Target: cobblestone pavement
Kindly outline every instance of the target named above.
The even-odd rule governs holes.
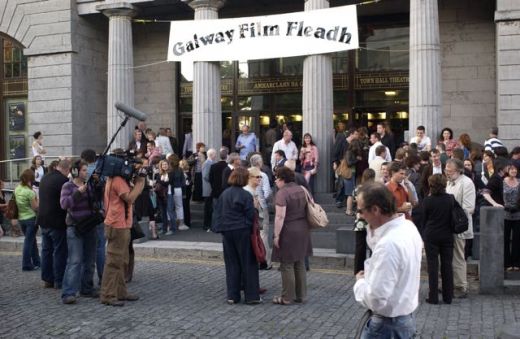
[[[337,271],[313,270],[308,275],[309,300],[304,305],[279,306],[269,303],[273,296],[280,292],[280,276],[276,270],[260,272],[261,285],[268,289],[262,305],[252,306],[242,304],[230,306],[226,304],[224,267],[222,263],[170,261],[136,258],[135,280],[129,284],[129,290],[140,295],[141,299],[120,308],[104,306],[96,300],[80,298],[77,305],[62,305],[58,290],[41,288],[40,271],[21,272],[21,257],[16,253],[0,253],[0,338],[36,338],[45,337],[98,338],[209,338],[342,338],[351,337],[363,310],[354,300],[352,290],[354,279],[349,273]],[[483,296],[472,294],[468,299],[455,301],[452,305],[430,305],[422,303],[416,313],[418,336],[425,338],[493,338],[504,322],[520,321],[520,296]],[[421,290],[421,301],[425,298],[427,282],[423,279]]]

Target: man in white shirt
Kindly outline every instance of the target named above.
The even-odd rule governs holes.
[[[412,338],[415,334],[415,320],[412,314],[418,305],[418,301],[420,282],[420,271],[423,243],[415,225],[401,214],[396,213],[395,200],[391,192],[382,183],[370,183],[362,185],[358,195],[357,202],[358,212],[367,222],[369,226],[367,230],[367,242],[372,251],[372,256],[365,261],[365,269],[356,274],[356,282],[353,289],[356,301],[372,311],[372,315],[363,330],[362,338]]]
[[[387,147],[381,144],[376,148],[375,153],[375,157],[373,160],[369,161],[369,168],[373,169],[375,173],[375,181],[378,182],[384,183],[382,170],[381,168],[383,163],[388,162],[384,159],[386,159],[386,154],[390,152],[389,151]]]
[[[425,134],[425,127],[423,126],[418,126],[416,132],[416,136],[411,139],[409,143],[414,143],[417,145],[419,153],[421,151],[430,151],[431,149],[431,139],[427,136]]]
[[[457,159],[448,159],[446,165],[445,171],[448,181],[446,192],[453,195],[455,199],[465,211],[469,221],[468,230],[461,234],[454,234],[453,276],[454,278],[454,298],[463,298],[467,297],[468,286],[467,279],[467,269],[465,257],[465,239],[473,239],[472,215],[475,208],[476,192],[474,183],[470,178],[464,175],[464,169],[463,162]]]
[[[283,134],[283,138],[275,143],[273,147],[273,151],[271,157],[271,162],[273,169],[276,162],[275,157],[275,152],[278,150],[283,150],[285,154],[286,160],[297,160],[298,156],[298,150],[296,144],[292,140],[292,132],[289,130],[285,130]]]
[[[166,131],[165,128],[159,128],[159,135],[156,137],[155,142],[157,148],[158,146],[161,150],[162,154],[167,155],[165,154],[170,154],[174,153],[173,148],[172,150],[171,144],[169,139],[166,135]]]
[[[381,141],[381,136],[376,132],[375,132],[370,135],[370,142],[372,145],[369,150],[368,161],[369,163],[376,158],[376,149],[377,147],[382,145],[384,146]],[[393,160],[392,159],[389,148],[385,146],[386,150],[384,158],[387,162],[391,162]]]

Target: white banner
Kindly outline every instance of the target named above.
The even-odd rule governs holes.
[[[328,53],[359,48],[356,5],[276,15],[225,19],[188,21],[172,21],[170,35],[168,55],[168,61],[220,61],[264,59]]]

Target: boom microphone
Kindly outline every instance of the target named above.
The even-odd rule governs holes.
[[[144,121],[148,118],[147,117],[146,113],[140,111],[134,108],[120,102],[116,102],[115,105],[116,108],[124,113],[128,116],[132,117],[140,121]]]

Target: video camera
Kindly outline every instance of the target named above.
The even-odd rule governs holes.
[[[146,167],[137,166],[143,163],[141,159],[135,157],[130,153],[123,153],[121,154],[113,154],[101,156],[97,162],[95,173],[102,176],[111,177],[119,176],[128,181],[132,180],[136,176],[147,176],[149,169]]]

